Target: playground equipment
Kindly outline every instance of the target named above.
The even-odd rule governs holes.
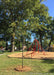
[[[44,50],[39,43],[40,42],[36,39],[35,39],[32,44],[29,48],[27,53],[25,54],[28,55],[28,52],[31,51],[33,52],[29,54],[31,54],[31,57],[35,55],[37,50],[39,54],[39,50],[41,49],[41,53],[42,51],[45,56],[45,54]]]

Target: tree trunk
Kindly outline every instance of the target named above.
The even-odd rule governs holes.
[[[41,49],[42,51],[42,36],[40,34],[40,39]]]
[[[19,42],[19,51],[20,49],[20,40]]]
[[[26,38],[25,40],[25,46],[26,44]]]
[[[51,39],[49,43],[49,46],[48,51],[50,51],[50,46],[53,39],[52,40],[53,35],[51,35]]]
[[[8,50],[8,41],[6,41],[6,50]]]
[[[50,47],[52,40],[52,38],[49,43],[48,53],[50,51]]]
[[[49,48],[50,47],[52,40],[50,40],[49,44]]]
[[[25,45],[25,40],[24,38],[23,44]]]
[[[28,52],[28,42],[26,40],[26,44],[27,50]]]
[[[15,35],[13,33],[11,40],[11,52],[14,52],[15,48],[15,42],[14,38],[15,40]]]

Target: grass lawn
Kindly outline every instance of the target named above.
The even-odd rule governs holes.
[[[19,72],[14,70],[15,67],[17,67],[17,65],[21,65],[22,64],[22,60],[18,58],[9,58],[6,56],[12,53],[8,52],[6,53],[3,54],[5,55],[1,55],[0,58],[0,75],[54,75],[54,60],[45,60],[31,59],[24,59],[24,65],[31,67],[32,70],[28,72]]]

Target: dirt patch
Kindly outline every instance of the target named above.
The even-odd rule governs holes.
[[[31,71],[31,68],[27,66],[23,66],[23,69],[22,66],[17,66],[15,69],[16,71],[25,72]]]
[[[23,58],[27,58],[40,59],[54,59],[54,52],[41,52],[37,53],[39,52],[34,52],[34,53],[31,51],[27,51],[29,52],[23,52]],[[7,56],[10,57],[22,58],[22,52],[18,53],[15,53]]]

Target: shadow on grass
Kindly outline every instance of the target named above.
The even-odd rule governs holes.
[[[52,59],[43,59],[42,63],[43,61],[43,63],[54,64],[54,60]]]
[[[54,69],[50,69],[52,70],[49,70],[49,73],[54,73]]]

